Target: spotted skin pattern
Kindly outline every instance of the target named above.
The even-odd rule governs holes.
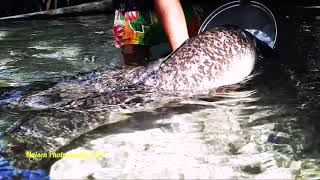
[[[245,79],[252,71],[256,60],[256,52],[255,43],[251,36],[246,33],[242,30],[234,27],[218,27],[190,39],[175,52],[163,62],[160,66],[154,73],[144,80],[143,84],[155,87],[158,90],[162,92],[174,93],[179,92],[185,94],[195,94],[208,91],[214,88],[221,86],[238,83]]]

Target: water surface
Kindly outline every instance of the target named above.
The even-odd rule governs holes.
[[[266,63],[259,63],[251,78],[238,85],[221,88],[215,96],[207,95],[192,97],[160,97],[156,94],[144,94],[140,96],[151,101],[141,103],[137,102],[132,106],[118,106],[116,111],[106,118],[106,124],[88,133],[84,134],[62,149],[66,152],[105,152],[107,157],[88,160],[63,158],[52,165],[50,176],[57,179],[62,178],[173,178],[177,179],[214,178],[299,179],[320,178],[319,145],[319,82],[320,74],[319,70],[320,22],[303,19],[295,19],[292,24],[294,36],[287,43],[295,49],[284,48],[276,57],[262,59]],[[2,133],[19,121],[26,121],[42,115],[35,109],[18,106],[25,95],[35,93],[51,87],[58,82],[63,81],[64,77],[71,77],[75,75],[81,80],[82,75],[76,75],[80,72],[89,72],[102,66],[109,70],[117,64],[119,52],[114,48],[111,29],[112,17],[99,17],[73,18],[50,21],[27,21],[2,24],[0,31],[0,72],[1,80],[0,126]],[[8,161],[2,159],[0,173],[4,176],[45,177],[50,167],[42,170],[25,171],[14,168]],[[93,104],[90,108],[98,111],[112,108],[99,104]],[[90,114],[90,109],[81,109],[81,113]],[[292,58],[293,51],[297,53]]]

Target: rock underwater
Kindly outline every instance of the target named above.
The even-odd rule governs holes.
[[[22,122],[14,131],[4,135],[5,145],[1,154],[14,161],[16,166],[22,168],[34,168],[42,166],[44,159],[38,158],[30,159],[25,156],[26,151],[37,153],[58,152],[65,146],[83,134],[104,125],[119,121],[116,117],[117,112],[143,104],[144,106],[150,102],[154,101],[154,94],[188,96],[208,93],[212,90],[221,86],[235,84],[244,80],[253,70],[256,59],[256,47],[254,38],[244,31],[234,27],[217,27],[189,39],[178,49],[167,57],[144,67],[136,67],[102,72],[97,78],[83,82],[71,82],[61,83],[49,89],[25,98],[21,104],[39,110],[38,114],[32,118]]]

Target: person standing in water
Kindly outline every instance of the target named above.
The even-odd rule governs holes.
[[[161,43],[168,42],[172,50],[176,50],[182,43],[190,37],[196,35],[200,27],[203,16],[200,15],[202,10],[201,8],[195,7],[189,2],[180,3],[180,0],[114,0],[115,16],[113,30],[114,34],[115,46],[121,49],[124,65],[131,66],[145,65],[150,57],[150,47]]]

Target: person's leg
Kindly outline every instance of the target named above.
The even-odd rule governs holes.
[[[189,38],[186,20],[184,14],[182,7],[179,0],[154,0],[155,9],[160,19],[161,23],[168,38],[170,44],[173,50],[177,49],[183,42]]]
[[[149,61],[147,60],[149,57],[149,46],[132,44],[127,44],[129,45],[123,45],[121,48],[121,50],[123,57],[121,64],[127,66],[136,66],[147,65],[145,64]]]

